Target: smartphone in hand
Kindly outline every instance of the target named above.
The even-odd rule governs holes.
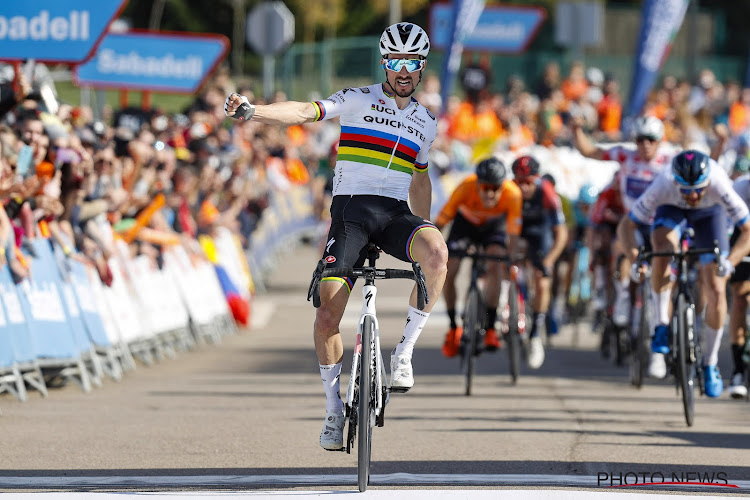
[[[33,169],[30,168],[32,164],[33,160],[33,148],[28,145],[24,145],[21,149],[18,155],[16,166],[16,172],[25,178],[34,174]],[[33,170],[30,173],[29,170]]]

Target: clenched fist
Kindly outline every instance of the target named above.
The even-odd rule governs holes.
[[[250,103],[246,97],[236,93],[231,93],[225,101],[224,108],[225,115],[240,120],[250,120],[255,112],[255,106]]]

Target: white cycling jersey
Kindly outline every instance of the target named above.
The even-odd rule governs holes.
[[[655,156],[651,161],[647,161],[640,156],[635,148],[618,145],[604,151],[604,159],[620,163],[620,190],[623,203],[626,210],[631,210],[637,199],[644,193],[655,178],[666,168],[670,167],[673,157],[680,151],[668,143],[661,143]]]
[[[436,136],[437,120],[433,114],[413,98],[403,111],[398,108],[393,94],[384,91],[382,83],[365,87],[344,89],[323,100],[313,102],[317,114],[316,121],[340,116],[341,133],[333,185],[333,195],[378,195],[407,201],[410,183],[414,172],[425,172],[428,166],[428,152]]]
[[[734,180],[733,185],[734,189],[748,206],[750,206],[750,174],[744,174]]]
[[[724,170],[720,168],[714,160],[710,160],[711,168],[709,175],[709,183],[706,188],[706,192],[697,206],[691,206],[687,204],[679,190],[679,186],[675,182],[671,168],[661,172],[644,194],[640,196],[634,205],[629,216],[635,221],[641,223],[652,219],[658,207],[664,205],[675,206],[684,210],[694,210],[707,208],[717,205],[722,206],[734,225],[741,224],[748,220],[750,212],[746,203],[733,187],[732,182]]]

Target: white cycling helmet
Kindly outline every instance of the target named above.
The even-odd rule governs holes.
[[[652,116],[644,116],[637,119],[635,125],[635,137],[645,136],[653,139],[658,142],[661,141],[664,136],[664,126],[661,120]]]
[[[424,30],[415,24],[404,22],[391,25],[382,34],[380,40],[380,49],[381,55],[385,58],[390,54],[410,54],[419,55],[422,59],[426,58],[429,52],[430,46],[429,38]]]

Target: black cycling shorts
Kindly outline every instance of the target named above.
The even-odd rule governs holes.
[[[374,195],[338,195],[333,197],[331,207],[331,224],[323,257],[328,263],[328,267],[359,267],[363,265],[367,256],[367,246],[370,241],[375,244],[388,254],[405,262],[414,262],[411,253],[411,246],[417,234],[423,230],[438,230],[432,223],[413,214],[406,201]],[[350,292],[354,283],[353,279],[325,278],[322,281],[344,281]]]
[[[750,281],[750,263],[742,262],[736,266],[734,272],[728,281],[731,283],[740,283],[746,281]],[[730,247],[733,247],[738,239],[741,232],[740,228],[736,226],[730,240]]]
[[[484,224],[477,226],[469,222],[461,213],[457,213],[452,224],[447,241],[448,251],[460,251],[465,250],[472,244],[480,245],[485,247],[494,244],[506,247],[505,226],[505,222],[503,217],[494,218],[489,220]]]

